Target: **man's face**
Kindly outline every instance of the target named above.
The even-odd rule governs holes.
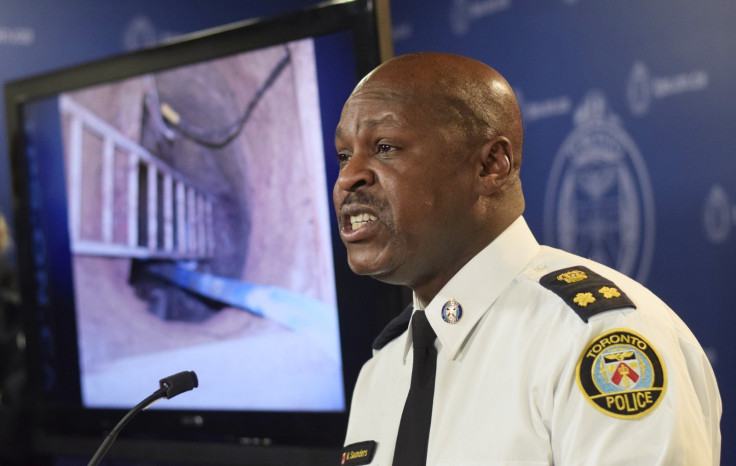
[[[457,129],[448,125],[425,100],[397,94],[380,85],[369,85],[354,93],[345,105],[336,133],[336,147],[341,170],[332,192],[342,239],[347,248],[349,265],[358,274],[369,275],[386,282],[411,286],[429,279],[443,271],[453,259],[453,252],[463,245],[464,223],[468,222],[475,197],[472,189],[473,165]]]

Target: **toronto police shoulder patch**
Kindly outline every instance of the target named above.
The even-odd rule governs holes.
[[[552,291],[564,300],[579,316],[586,323],[590,317],[598,313],[612,309],[628,307],[636,307],[626,294],[622,291],[611,281],[583,266],[575,266],[549,273],[540,279],[540,284]]]
[[[613,329],[598,336],[589,343],[582,353],[576,367],[576,376],[578,385],[584,396],[592,405],[605,414],[622,419],[637,419],[645,416],[654,410],[664,396],[667,383],[667,373],[661,357],[653,345],[642,336],[628,329]]]

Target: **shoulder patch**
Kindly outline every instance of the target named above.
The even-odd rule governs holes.
[[[540,284],[546,288],[552,291],[564,300],[579,316],[586,323],[590,317],[596,314],[607,310],[628,307],[636,307],[632,300],[611,281],[583,266],[575,266],[549,273],[540,279]]]
[[[396,317],[389,322],[388,324],[380,333],[372,343],[372,349],[376,350],[380,350],[391,341],[407,330],[413,311],[413,305],[409,305]]]
[[[621,419],[636,419],[641,418],[652,412],[664,397],[667,384],[667,373],[662,358],[652,344],[642,336],[628,329],[619,328],[608,331],[595,337],[582,352],[576,367],[576,375],[577,383],[584,397],[597,409],[607,415]]]

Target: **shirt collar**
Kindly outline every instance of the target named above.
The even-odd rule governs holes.
[[[474,257],[445,285],[424,310],[442,348],[447,349],[447,358],[455,358],[459,349],[471,331],[501,293],[526,266],[538,252],[540,247],[523,217],[519,217],[500,235]],[[452,298],[462,306],[462,317],[453,324],[445,322],[442,317],[442,306]],[[422,309],[418,297],[414,295],[414,309]],[[404,355],[404,360],[411,345],[411,338],[408,337]]]

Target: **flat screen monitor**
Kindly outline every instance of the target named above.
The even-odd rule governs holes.
[[[94,436],[110,428],[122,414],[156,389],[161,378],[185,369],[197,372],[199,388],[153,405],[129,431],[134,438],[242,441],[273,445],[338,446],[342,440],[350,392],[373,335],[400,306],[400,291],[353,276],[347,267],[330,200],[337,169],[331,137],[343,102],[360,77],[381,62],[380,4],[360,0],[325,4],[282,17],[244,22],[189,36],[161,46],[10,83],[5,87],[16,212],[18,253],[28,344],[28,360],[36,408],[34,430],[44,436]]]

